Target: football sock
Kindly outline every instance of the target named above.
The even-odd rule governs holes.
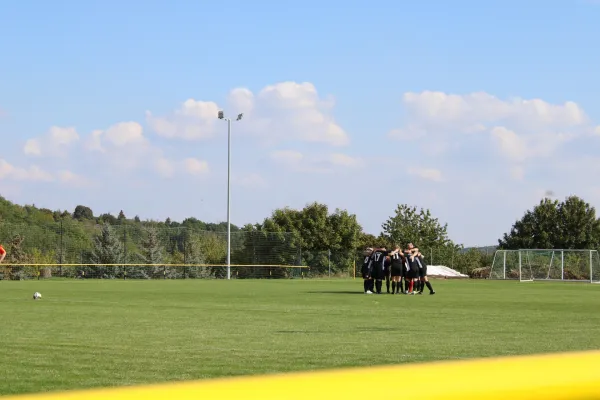
[[[413,292],[414,283],[415,282],[411,280],[409,286],[409,292]]]
[[[381,280],[377,280],[376,283],[376,287],[377,293],[381,293],[382,286],[383,282]]]
[[[389,294],[390,291],[390,282],[389,278],[386,278],[386,289]]]
[[[369,290],[373,292],[375,291],[374,286],[375,283],[373,279],[369,280]]]
[[[365,294],[368,290],[369,288],[368,280],[364,280],[363,282],[364,290]]]
[[[392,293],[395,293],[396,286],[396,282],[395,281],[391,283],[392,291]]]
[[[428,281],[425,282],[427,286],[427,288],[431,291],[429,292],[433,292],[433,289],[431,283]]]

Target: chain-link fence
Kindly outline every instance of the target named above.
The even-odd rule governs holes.
[[[137,224],[108,225],[87,224],[69,220],[58,222],[49,222],[43,226],[24,223],[0,223],[0,241],[9,252],[0,272],[3,279],[25,279],[35,277],[108,278],[152,279],[159,278],[221,278],[226,276],[227,237],[225,232],[200,231],[184,227],[152,226]],[[236,278],[320,277],[343,278],[359,277],[363,256],[358,250],[302,250],[298,236],[291,233],[251,231],[231,232],[231,277]],[[484,277],[486,268],[491,267],[494,249],[464,251],[444,247],[436,248],[420,248],[428,265],[442,265],[473,277]],[[290,268],[302,266],[308,268]]]

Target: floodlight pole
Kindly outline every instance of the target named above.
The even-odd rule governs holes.
[[[228,161],[227,184],[227,254],[226,258],[227,268],[227,279],[230,280],[231,278],[231,220],[230,215],[231,191],[230,187],[231,183],[231,118],[225,118],[223,111],[218,111],[218,118],[227,121],[228,127]],[[239,114],[236,121],[241,121],[243,114]]]
[[[227,117],[228,131],[228,163],[227,186],[227,261],[227,280],[231,279],[231,258],[230,260],[231,252],[231,232],[230,209],[230,185],[231,163],[231,120]]]

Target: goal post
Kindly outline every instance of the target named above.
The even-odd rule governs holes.
[[[489,277],[490,279],[513,280],[518,280],[522,282],[543,281],[564,281],[600,283],[600,256],[597,250],[589,249],[520,249],[516,250],[497,250],[494,255]]]

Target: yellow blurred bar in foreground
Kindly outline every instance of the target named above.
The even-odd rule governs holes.
[[[458,400],[527,400],[600,399],[600,351],[586,352],[442,362],[315,372],[209,380],[155,385],[8,397],[1,397],[2,400],[190,400],[206,399],[219,400],[329,400],[335,399],[354,400],[376,399],[397,400],[413,399]]]

